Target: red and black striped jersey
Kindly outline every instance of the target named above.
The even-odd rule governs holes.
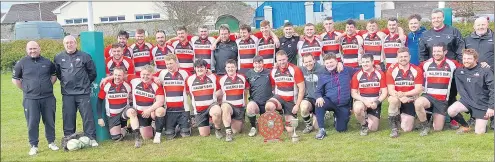
[[[135,72],[137,76],[140,76],[140,73],[143,67],[150,64],[153,58],[151,54],[151,49],[153,48],[152,44],[146,42],[141,45],[136,44],[136,43],[131,45],[130,47],[132,50],[132,57],[131,57],[133,60],[135,68]]]
[[[246,91],[250,86],[246,79],[246,77],[241,74],[237,74],[233,77],[229,77],[228,75],[225,75],[219,78],[217,83],[222,91],[224,95],[223,96],[223,102],[226,102],[231,104],[237,108],[243,108],[246,106],[245,99],[246,96],[244,95]]]
[[[153,47],[151,52],[155,66],[155,69],[159,70],[164,69],[166,69],[165,56],[166,55],[170,53],[173,53],[174,50],[173,50],[172,46],[165,44],[165,47],[161,47],[161,46],[157,44],[155,47]]]
[[[216,97],[215,92],[220,89],[219,85],[217,83],[217,78],[214,74],[206,75],[202,77],[200,77],[195,74],[193,74],[186,79],[186,91],[190,93],[191,95],[191,99],[195,114],[202,112],[208,109],[211,105],[217,101]]]
[[[213,44],[216,40],[216,39],[212,37],[208,37],[204,39],[198,36],[193,36],[195,37],[192,37],[190,42],[192,42],[194,51],[194,60],[204,59],[207,63],[207,68],[210,69],[211,69],[211,62],[213,55],[213,50],[211,50],[212,43]]]
[[[172,45],[174,52],[178,59],[179,67],[180,69],[192,72],[194,71],[193,62],[194,64],[194,52],[193,47],[190,43],[189,41],[181,42],[179,41],[181,40],[178,40],[174,42],[173,41]]]
[[[249,70],[254,68],[253,63],[253,59],[257,54],[258,39],[255,35],[250,35],[249,39],[245,40],[241,39],[243,38],[237,38],[236,42],[238,49],[238,67],[239,73],[244,74]]]
[[[380,89],[382,88],[386,88],[386,84],[385,75],[382,71],[373,70],[373,72],[369,73],[366,72],[362,70],[360,70],[354,74],[351,80],[351,89],[356,89],[362,97],[367,99],[371,101],[377,100],[380,95]]]
[[[132,91],[133,107],[138,110],[136,111],[140,114],[145,110],[151,107],[155,101],[156,96],[163,95],[164,95],[164,91],[162,85],[157,84],[153,82],[149,83],[144,83],[141,78],[137,77],[134,75],[130,75],[126,78],[128,78],[128,82],[130,83],[132,88]]]
[[[127,72],[127,74],[133,74],[135,73],[135,69],[134,64],[131,58],[129,58],[125,56],[123,56],[123,58],[121,62],[115,62],[112,57],[108,58],[105,60],[105,64],[106,74],[108,75],[112,75],[115,67],[123,67]]]
[[[395,90],[399,92],[406,92],[410,91],[414,89],[416,84],[423,84],[424,80],[423,72],[421,68],[412,64],[409,64],[409,69],[405,70],[400,69],[398,64],[396,64],[388,69],[387,68],[386,79],[387,85],[393,85],[395,86]]]
[[[364,54],[369,54],[373,55],[374,65],[379,65],[382,61],[382,45],[383,43],[381,35],[384,33],[378,32],[376,33],[366,33],[362,35],[363,39],[363,46]]]
[[[304,82],[304,76],[302,72],[297,66],[290,63],[287,64],[289,64],[287,68],[285,69],[276,68],[271,70],[270,77],[270,79],[272,83],[275,87],[275,94],[279,96],[284,100],[290,102],[295,100],[295,97],[298,92],[297,85],[299,83]]]
[[[312,41],[308,40],[309,39],[305,37],[299,41],[297,45],[298,53],[298,66],[303,66],[302,61],[302,56],[307,53],[311,53],[314,57],[317,63],[322,64],[322,57],[319,56],[322,54],[322,44],[318,38],[315,37],[317,36],[313,36],[313,40]]]
[[[106,115],[109,116],[115,116],[122,112],[126,106],[128,106],[130,102],[130,98],[129,98],[132,93],[131,85],[129,83],[125,82],[122,83],[118,85],[114,83],[114,79],[110,80],[100,87],[100,92],[99,90],[98,98],[106,100],[105,101]]]
[[[191,75],[188,71],[178,69],[178,71],[173,73],[166,69],[159,71],[158,76],[160,80],[164,90],[165,100],[165,104],[167,112],[181,112],[190,110],[189,105],[187,102],[186,96],[185,83],[186,79]]]
[[[422,63],[420,67],[421,67],[424,72],[425,81],[424,86],[425,88],[424,93],[428,94],[440,101],[445,101],[448,99],[454,72],[456,68],[461,66],[457,61],[444,58],[444,60],[438,64],[433,60],[435,59],[431,58],[426,61]]]
[[[344,66],[347,66],[355,68],[359,66],[358,59],[362,50],[363,40],[362,36],[357,35],[353,35],[355,36],[348,36],[342,37],[340,42],[341,44],[341,55]]]
[[[131,48],[126,45],[123,49],[123,56],[125,56],[131,58],[132,56],[132,50],[133,52],[132,48]],[[104,51],[104,55],[105,59],[113,56],[111,52],[112,46],[111,44],[106,47],[105,47]]]
[[[274,64],[276,47],[272,38],[273,37],[265,38],[263,37],[259,39],[258,44],[258,55],[259,55],[263,57],[264,68],[268,69],[272,69]]]
[[[386,68],[388,68],[393,64],[397,63],[397,53],[398,49],[404,45],[404,42],[401,41],[398,34],[389,35],[391,34],[387,35],[383,42],[383,51],[385,55]]]
[[[340,45],[341,47],[339,40],[336,39],[337,36],[342,35],[342,33],[335,31],[331,32],[327,32],[323,33],[320,35],[322,44],[322,51],[324,54],[333,53],[338,55],[340,56],[336,59],[340,62],[341,62],[340,51]]]

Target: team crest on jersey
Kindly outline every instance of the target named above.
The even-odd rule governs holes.
[[[479,77],[479,73],[478,72],[474,74],[475,77]]]
[[[464,71],[460,71],[461,74],[464,74]]]

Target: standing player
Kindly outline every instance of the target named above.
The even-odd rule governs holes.
[[[238,47],[236,41],[232,41],[229,36],[230,34],[230,30],[228,26],[229,25],[223,24],[219,26],[219,34],[220,32],[219,40],[220,42],[214,44],[215,47],[214,52],[213,58],[214,66],[215,71],[212,71],[218,75],[225,75],[226,73],[225,66],[225,62],[229,59],[234,59],[234,60],[238,59],[238,53],[239,55]],[[243,61],[239,59],[239,62],[242,63]],[[242,40],[245,40],[249,37],[244,37],[246,38]],[[256,49],[255,47],[252,48]]]
[[[123,49],[123,55],[130,58],[132,57],[132,52],[133,50],[129,47],[127,46],[129,35],[129,33],[125,31],[119,31],[119,32],[117,35],[117,40],[120,45]],[[111,49],[113,44],[111,44],[106,47],[105,47],[104,51],[104,55],[105,59],[111,57],[112,55]]]
[[[407,38],[402,39],[400,38],[404,38],[399,36],[398,29],[398,19],[394,17],[388,19],[387,28],[388,29],[390,33],[384,38],[383,43],[383,52],[385,60],[386,66],[384,70],[388,69],[393,64],[397,63],[397,52],[399,48],[405,46],[405,43],[407,39]]]
[[[369,54],[373,55],[373,63],[376,69],[381,70],[382,70],[381,66],[380,66],[384,59],[384,56],[382,51],[382,47],[383,41],[386,36],[386,34],[380,31],[378,31],[378,26],[376,20],[372,19],[373,20],[368,21],[366,28],[368,32],[362,35],[363,41],[363,54]]]
[[[306,134],[311,132],[314,128],[312,122],[317,122],[315,117],[311,121],[311,113],[314,112],[313,108],[315,108],[316,96],[315,92],[318,80],[318,75],[316,74],[325,68],[317,63],[314,56],[308,53],[302,56],[303,66],[299,67],[301,70],[304,76],[305,89],[304,98],[301,103],[300,108],[302,117],[306,125],[305,129],[302,132]]]
[[[207,63],[207,69],[211,69],[212,71],[214,70],[214,66],[212,66],[213,62],[212,61],[213,54],[212,45],[216,40],[214,37],[210,37],[209,35],[207,26],[202,26],[198,28],[198,36],[193,36],[190,41],[193,45],[194,53],[194,61],[201,59],[205,60]]]
[[[250,85],[249,92],[249,101],[247,105],[247,116],[250,122],[251,126],[250,132],[248,134],[250,137],[255,136],[257,132],[256,127],[256,114],[263,114],[265,111],[265,105],[268,99],[270,99],[273,95],[272,89],[268,87],[272,87],[270,76],[270,72],[271,70],[263,68],[264,64],[263,63],[264,59],[260,56],[255,56],[253,59],[253,64],[254,68],[250,70],[246,73],[247,81]]]
[[[385,80],[385,74],[381,71],[377,71],[374,67],[373,58],[374,56],[370,54],[364,54],[361,59],[362,66],[361,70],[355,73],[352,78],[351,83],[351,95],[355,101],[354,100],[353,107],[353,111],[357,119],[361,125],[360,135],[364,136],[368,134],[368,131],[376,131],[378,130],[381,111],[381,104],[386,98],[388,94],[387,91],[387,86]]]
[[[414,106],[414,100],[421,94],[423,89],[422,86],[424,79],[423,73],[422,69],[410,63],[410,56],[409,51],[407,47],[401,47],[397,52],[397,57],[398,63],[387,69],[386,75],[386,79],[389,97],[388,98],[389,105],[388,109],[389,123],[392,129],[390,137],[395,138],[399,136],[399,129],[398,131],[399,124],[403,131],[408,132],[413,129],[415,113]]]
[[[157,70],[161,70],[166,69],[166,64],[164,59],[165,55],[172,53],[173,53],[174,50],[173,49],[170,45],[166,44],[166,35],[164,31],[160,30],[155,34],[155,38],[157,42],[156,46],[152,48],[151,53],[153,58],[151,59],[154,61],[155,69]]]
[[[240,35],[241,37],[236,40],[236,42],[238,49],[238,56],[237,60],[239,61],[238,69],[239,67],[239,73],[244,74],[248,71],[248,70],[253,69],[253,58],[258,54],[257,51],[258,43],[259,39],[255,36],[251,34],[251,27],[247,25],[244,24],[240,26]]]
[[[276,53],[277,64],[277,68],[272,69],[270,75],[272,84],[275,93],[273,97],[268,100],[265,106],[266,111],[284,110],[283,111],[285,118],[285,122],[287,132],[292,132],[294,128],[290,124],[291,120],[297,118],[297,114],[300,105],[303,99],[304,95],[305,88],[303,75],[300,69],[296,66],[288,62],[288,58],[286,53],[282,49]]]
[[[430,130],[425,110],[426,109],[432,108],[433,116],[433,127],[435,131],[440,131],[443,129],[445,118],[447,112],[449,95],[457,95],[455,94],[450,94],[451,83],[453,79],[455,69],[460,66],[457,61],[446,58],[447,51],[446,44],[439,42],[441,43],[434,44],[432,50],[433,54],[433,58],[429,59],[421,64],[421,67],[424,72],[425,76],[424,90],[424,94],[420,97],[414,102],[416,113],[421,124],[421,136],[426,136]]]
[[[115,68],[119,67],[125,69],[123,70],[127,71],[126,75],[129,74],[134,74],[134,64],[131,58],[124,56],[123,55],[123,48],[119,45],[121,44],[112,44],[111,52],[112,56],[106,59],[105,62],[106,76],[113,76],[113,74],[112,74]]]
[[[150,43],[145,42],[145,31],[142,29],[137,29],[135,34],[136,42],[136,43],[131,45],[130,47],[132,50],[132,57],[134,64],[135,68],[135,72],[137,76],[140,76],[140,73],[144,66],[149,65],[150,65],[153,58],[151,53],[151,49],[153,48],[152,44]]]
[[[112,74],[113,78],[109,80],[101,87],[98,95],[97,110],[98,119],[98,123],[101,127],[105,127],[105,122],[102,117],[103,107],[105,108],[106,115],[108,119],[109,130],[112,140],[118,141],[122,140],[125,135],[126,130],[123,127],[127,126],[127,121],[124,116],[126,108],[130,106],[130,97],[132,94],[131,85],[124,80],[126,74],[126,70],[122,67],[114,67],[114,70]]]
[[[194,68],[193,69],[194,56],[194,52],[192,44],[191,44],[187,38],[187,29],[183,26],[182,26],[177,29],[177,36],[180,38],[172,43],[172,48],[174,49],[174,53],[177,56],[180,69],[185,70],[191,73],[193,72]]]
[[[289,63],[291,63],[295,65],[297,65],[298,50],[297,45],[300,39],[300,37],[294,30],[292,23],[288,22],[286,22],[285,24],[284,22],[283,30],[284,36],[282,36],[278,39],[280,39],[280,50],[284,50],[287,54],[289,59]]]
[[[189,125],[190,109],[189,104],[187,99],[185,99],[186,95],[185,86],[185,81],[191,74],[187,71],[180,69],[178,64],[176,55],[170,54],[163,57],[166,63],[167,69],[162,70],[158,73],[158,80],[163,86],[165,98],[165,105],[166,109],[165,120],[165,135],[167,136],[167,140],[170,140],[174,138],[176,134],[175,129],[177,125],[179,125],[182,138],[183,137],[187,137],[191,134]],[[154,143],[160,143],[160,139],[161,133],[162,128],[157,127],[157,132],[154,138]]]
[[[360,58],[363,53],[363,38],[356,33],[356,28],[355,30],[356,25],[355,21],[351,20],[347,20],[345,29],[346,35],[344,36],[340,39],[341,49],[341,55],[344,66],[348,66],[351,67],[356,68],[359,66],[359,62]]]
[[[323,54],[326,54],[333,53],[338,55],[338,61],[341,62],[340,47],[341,46],[339,40],[342,35],[342,33],[335,30],[334,26],[334,22],[332,17],[326,17],[323,22],[323,25],[325,29],[325,33],[320,34],[322,45],[322,50]]]
[[[219,139],[223,137],[223,135],[221,132],[221,127],[222,118],[221,120],[222,111],[220,107],[217,102],[217,96],[215,92],[220,89],[217,83],[217,77],[213,74],[207,74],[207,62],[201,59],[195,61],[194,66],[195,70],[195,74],[189,76],[186,80],[186,90],[191,97],[191,100],[194,111],[196,123],[198,126],[200,136],[209,136],[210,132],[209,117],[211,117],[214,124],[216,137]]]
[[[469,126],[459,112],[466,112],[470,111],[475,120],[475,134],[482,134],[486,132],[486,126],[488,122],[488,119],[494,115],[494,86],[493,81],[494,79],[493,72],[487,68],[483,68],[477,63],[479,56],[475,49],[464,49],[462,58],[464,66],[456,70],[455,75],[460,97],[460,100],[451,105],[448,109],[448,114],[456,120],[462,127],[456,132],[461,133],[466,133],[470,131]]]
[[[298,60],[298,66],[302,66],[302,56],[307,53],[311,53],[314,56],[317,63],[322,64],[322,59],[320,56],[322,53],[322,44],[315,34],[315,28],[314,24],[310,23],[307,23],[304,27],[304,35],[303,39],[298,42],[297,46],[299,59]]]
[[[230,59],[226,63],[226,67],[227,75],[222,76],[218,79],[218,83],[220,87],[221,96],[223,97],[221,105],[222,113],[222,118],[224,126],[226,129],[226,141],[229,142],[233,140],[233,134],[241,132],[242,130],[245,113],[245,109],[248,90],[249,88],[249,84],[244,76],[237,73],[237,66],[235,60]]]
[[[264,59],[263,64],[264,62],[264,68],[268,69],[272,69],[274,65],[275,59],[275,53],[277,48],[275,42],[279,41],[277,37],[271,35],[272,31],[271,32],[270,22],[266,20],[262,20],[260,24],[260,28],[262,35],[262,36],[257,43],[258,43],[257,49],[258,53],[258,55],[262,56]]]

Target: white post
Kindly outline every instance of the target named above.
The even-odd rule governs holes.
[[[38,6],[39,12],[40,21],[43,21],[42,17],[41,8],[41,2],[42,1],[38,2]]]
[[[311,2],[306,2],[304,3],[305,7],[306,19],[306,23],[314,23],[314,13],[313,4],[315,3]]]
[[[364,14],[360,14],[359,16],[359,20],[364,20],[365,19]]]
[[[374,3],[375,5],[374,12],[375,16],[374,17],[379,19],[380,17],[381,19],[382,11],[382,4],[385,2],[379,2],[375,1]]]
[[[441,1],[439,1],[438,4],[438,8],[445,8],[445,2]]]
[[[272,29],[273,27],[273,8],[269,6],[264,6],[264,20],[270,21],[270,25]]]
[[[94,31],[93,15],[93,13],[92,2],[90,1],[89,0],[87,9],[88,13],[88,31]]]

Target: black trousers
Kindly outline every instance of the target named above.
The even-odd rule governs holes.
[[[50,143],[54,142],[55,138],[55,120],[56,104],[56,100],[54,96],[41,99],[28,99],[24,98],[23,101],[24,112],[27,124],[28,130],[29,142],[31,146],[38,147],[39,137],[39,129],[40,117],[44,123],[45,129],[45,136],[49,144]]]
[[[95,121],[94,123],[92,108],[90,100],[90,95],[89,94],[85,95],[63,95],[62,99],[63,103],[63,107],[62,111],[63,115],[63,124],[64,136],[68,136],[76,132],[76,121],[77,111],[78,109],[82,118],[84,134],[91,139],[97,140],[96,139]]]

